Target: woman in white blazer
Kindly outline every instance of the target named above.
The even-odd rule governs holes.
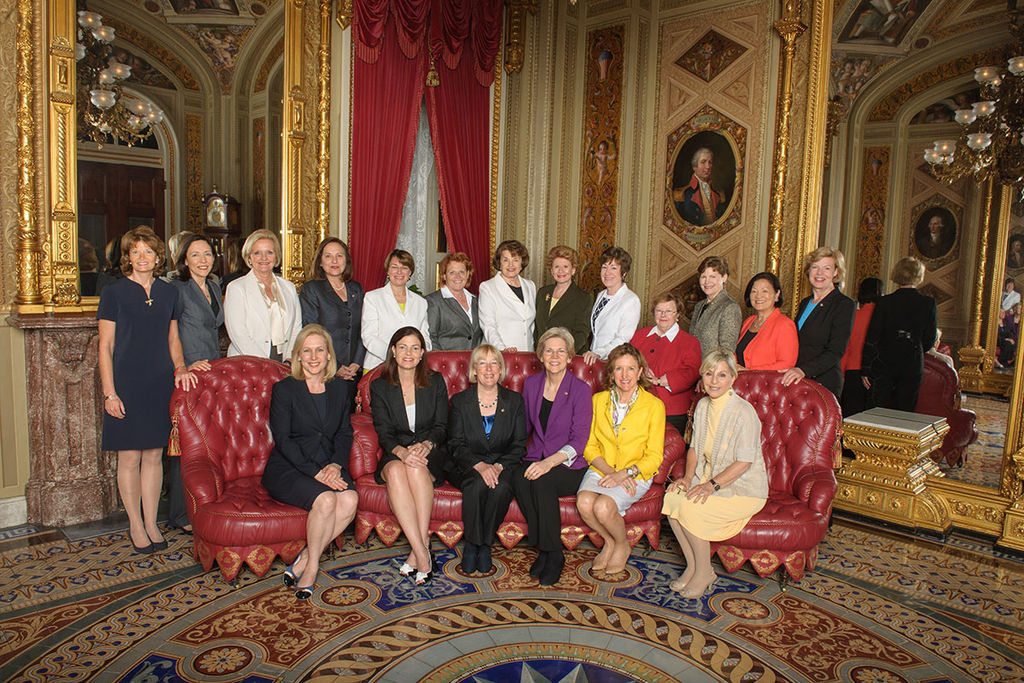
[[[290,281],[276,275],[272,269],[281,263],[280,243],[272,230],[260,229],[250,234],[243,244],[242,257],[251,269],[248,274],[231,282],[227,289],[224,304],[224,321],[231,341],[227,356],[250,355],[281,360],[290,358],[294,342],[302,326],[301,310],[296,288]]]
[[[531,281],[519,275],[529,262],[529,255],[525,246],[517,240],[506,240],[499,244],[491,265],[499,272],[492,278],[482,283],[479,288],[479,318],[485,341],[500,350],[529,352],[533,350],[534,323],[536,314],[536,285]]]
[[[385,263],[387,283],[382,287],[366,293],[363,301],[361,337],[366,350],[364,369],[368,371],[384,361],[391,336],[400,328],[410,326],[417,328],[425,339],[427,351],[431,349],[426,299],[408,289],[407,284],[415,269],[414,259],[409,252],[396,248],[387,257]]]
[[[641,303],[637,295],[629,289],[625,283],[625,278],[630,271],[632,259],[629,253],[624,249],[614,246],[608,248],[602,253],[600,275],[605,288],[596,298],[591,313],[592,344],[589,351],[584,354],[584,360],[589,365],[600,359],[604,361],[616,346],[630,341],[638,326],[641,314]]]

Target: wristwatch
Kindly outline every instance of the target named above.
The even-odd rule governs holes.
[[[716,492],[720,490],[720,485],[712,478],[713,479],[709,479],[709,482],[713,487]]]
[[[632,478],[636,478],[639,474],[639,468],[635,465],[631,465],[626,470],[627,474]]]

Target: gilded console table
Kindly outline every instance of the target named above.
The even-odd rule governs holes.
[[[928,476],[943,476],[928,454],[940,447],[949,428],[945,418],[880,408],[875,408],[844,419],[844,447],[855,454],[854,458],[845,460],[837,475],[838,490],[834,505],[837,509],[926,532],[944,535],[951,528],[951,516],[948,502],[928,488],[925,481]]]

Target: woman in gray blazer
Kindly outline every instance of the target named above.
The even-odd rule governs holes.
[[[471,281],[474,266],[466,253],[460,252],[447,254],[440,264],[440,269],[443,286],[438,290],[426,296],[428,324],[432,350],[471,350],[481,343],[483,335],[480,325],[478,299],[466,289]]]
[[[709,256],[702,261],[698,269],[699,284],[706,296],[705,300],[698,303],[695,308],[690,322],[689,333],[700,341],[702,353],[706,354],[719,347],[734,352],[737,344],[742,323],[742,314],[738,303],[724,290],[729,274],[729,266],[725,257]]]
[[[212,246],[203,235],[191,234],[180,247],[178,260],[176,264],[177,278],[172,281],[179,291],[177,306],[178,328],[185,362],[191,370],[207,370],[211,367],[209,361],[220,358],[219,329],[224,320],[221,292],[211,273],[214,261]],[[168,513],[170,523],[190,533],[191,527],[185,505],[179,457],[171,457],[169,471],[169,506]]]

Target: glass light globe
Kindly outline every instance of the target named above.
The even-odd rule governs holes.
[[[113,41],[115,37],[115,30],[112,26],[103,25],[93,30],[93,37],[104,43],[109,43]]]
[[[934,148],[939,154],[944,156],[951,155],[955,152],[956,146],[955,140],[950,140],[941,140],[935,141]]]
[[[1013,75],[1018,76],[1024,75],[1024,56],[1017,56],[1008,60],[1008,69]]]
[[[102,89],[90,90],[90,102],[98,108],[104,110],[108,109],[114,105],[116,101],[115,93],[111,91]]]
[[[116,79],[108,68],[103,70],[98,73],[98,80],[101,85],[110,85],[114,83]]]
[[[978,151],[983,150],[990,146],[992,134],[990,133],[975,133],[968,135],[967,144],[972,150]]]
[[[982,117],[986,117],[992,114],[995,110],[996,106],[994,101],[975,102],[972,107],[973,110],[976,115]]]
[[[974,70],[975,75],[975,79],[978,83],[983,85],[992,82],[999,77],[998,71],[996,67],[988,66],[979,67]]]
[[[76,61],[80,61],[85,57],[86,53],[84,46],[80,43],[76,43],[75,50],[75,55]]]
[[[131,76],[131,68],[129,65],[121,63],[113,59],[108,62],[108,67],[116,79],[125,80]]]
[[[957,109],[955,115],[956,122],[962,125],[968,125],[976,120],[977,116],[972,109]]]
[[[85,10],[77,12],[79,25],[84,28],[91,29],[99,27],[102,23],[102,18],[99,14]]]

